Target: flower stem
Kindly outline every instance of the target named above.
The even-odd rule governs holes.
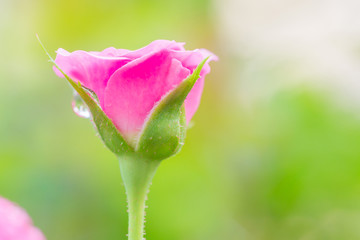
[[[135,156],[129,156],[123,157],[122,155],[119,159],[122,178],[126,189],[129,211],[129,225],[128,240],[143,240],[144,232],[145,203],[148,191],[152,180],[158,166],[160,162],[151,160],[144,159],[140,159]]]

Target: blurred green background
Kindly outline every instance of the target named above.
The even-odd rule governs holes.
[[[35,37],[37,32],[52,54],[59,46],[70,51],[79,49],[99,51],[110,46],[120,48],[137,49],[156,39],[167,39],[186,42],[187,49],[206,48],[217,54],[221,61],[212,63],[212,73],[208,75],[201,105],[193,120],[194,126],[188,131],[186,143],[178,155],[162,163],[154,179],[147,204],[146,238],[150,240],[220,240],[287,240],[291,239],[308,240],[355,240],[360,238],[360,124],[359,109],[360,30],[356,0],[332,1],[311,1],[257,0],[252,2],[241,0],[138,0],[134,1],[54,0],[0,0],[0,194],[24,207],[49,240],[73,240],[126,239],[127,227],[126,198],[116,158],[103,145],[88,121],[77,117],[71,110],[72,92],[64,80],[55,76]]]

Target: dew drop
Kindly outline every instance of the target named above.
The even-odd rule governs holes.
[[[89,119],[91,116],[90,112],[88,108],[80,96],[77,92],[74,92],[73,96],[73,100],[72,104],[73,110],[77,115],[83,118],[85,118]]]

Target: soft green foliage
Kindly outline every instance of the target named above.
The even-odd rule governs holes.
[[[207,59],[206,57],[198,66],[191,75],[172,91],[162,98],[160,102],[154,107],[147,120],[141,133],[136,147],[136,151],[148,159],[158,160],[162,160],[176,154],[181,148],[184,143],[184,140],[186,132],[186,125],[185,112],[183,104],[188,94],[194,85],[196,81],[200,76],[200,72]]]
[[[220,24],[214,14],[213,3],[203,0],[152,0],[124,1],[112,0],[16,1],[6,0],[1,6],[0,39],[2,50],[0,70],[0,194],[26,208],[37,226],[43,230],[49,240],[126,240],[127,227],[126,198],[119,171],[118,162],[114,160],[114,154],[101,144],[89,121],[75,116],[71,108],[72,93],[64,85],[64,79],[56,78],[34,36],[37,31],[50,50],[61,46],[70,51],[78,49],[101,50],[107,46],[136,49],[158,38],[171,39],[187,42],[186,48],[204,47],[218,53],[220,60],[207,78],[201,105],[193,120],[195,126],[187,131],[186,143],[180,152],[169,161],[163,161],[158,170],[152,184],[146,211],[146,240],[298,240],[360,240],[360,125],[359,108],[351,104],[345,108],[335,102],[335,94],[327,94],[324,87],[329,79],[323,76],[313,77],[292,67],[283,59],[269,59],[273,64],[269,70],[264,71],[262,53],[249,59],[249,54],[240,59],[224,49],[223,38],[214,25]],[[238,75],[243,72],[256,87],[248,88],[243,75]],[[273,87],[278,90],[271,95],[266,91]],[[259,65],[254,58],[260,58]]]

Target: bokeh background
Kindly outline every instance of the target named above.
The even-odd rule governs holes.
[[[79,0],[0,0],[0,194],[24,207],[49,240],[99,240],[126,239],[127,227],[126,199],[116,158],[103,146],[89,122],[76,116],[71,109],[72,92],[63,79],[57,78],[35,38],[36,32],[53,55],[59,46],[68,50],[101,50],[110,46],[120,48],[137,49],[156,39],[167,39],[186,42],[187,49],[206,48],[219,55],[220,62],[212,62],[212,72],[207,78],[202,103],[193,120],[194,126],[188,131],[186,143],[178,155],[163,162],[154,178],[147,204],[146,238],[150,240],[243,240],[321,240],[360,240],[360,2],[356,0],[139,0]]]

